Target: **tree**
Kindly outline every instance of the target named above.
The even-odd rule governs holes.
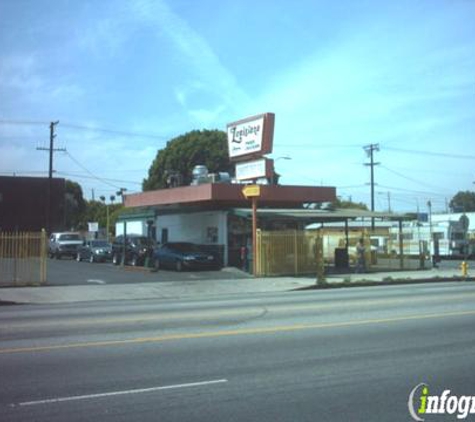
[[[367,212],[368,208],[367,205],[361,202],[356,203],[350,200],[346,201],[338,198],[332,203],[333,208],[338,209],[338,208],[351,209],[355,209],[366,210]]]
[[[84,213],[86,209],[86,202],[83,197],[83,192],[81,186],[77,183],[70,180],[66,180],[65,185],[65,225],[67,229],[76,229],[80,228],[81,223]]]
[[[174,185],[173,181],[179,181],[179,185],[187,185],[191,183],[192,179],[192,170],[197,165],[205,165],[211,173],[216,172],[233,172],[233,167],[229,161],[227,145],[227,137],[225,132],[217,130],[205,130],[201,131],[193,131],[177,137],[169,141],[164,149],[158,151],[156,156],[149,169],[148,176],[143,182],[143,191],[165,188]]]
[[[449,205],[452,212],[470,212],[475,211],[475,192],[467,191],[459,191],[451,200]]]

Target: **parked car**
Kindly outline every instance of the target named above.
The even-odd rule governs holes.
[[[181,271],[185,269],[221,269],[221,263],[217,256],[205,250],[203,247],[193,243],[185,242],[168,242],[155,249],[153,256],[153,266],[155,270],[162,268],[171,268],[177,271]]]
[[[140,266],[144,265],[147,258],[151,259],[155,245],[154,241],[148,237],[135,235],[127,235],[125,241],[125,265]],[[112,262],[115,266],[121,264],[124,248],[124,236],[122,235],[117,236],[112,245]]]
[[[97,262],[104,262],[110,260],[112,256],[112,245],[105,240],[86,240],[81,247],[79,247],[76,257],[76,259],[78,262],[85,259],[92,263]]]
[[[78,249],[83,244],[83,240],[79,233],[71,232],[57,232],[50,235],[48,253],[51,258],[61,259],[61,257],[65,256],[76,257]]]

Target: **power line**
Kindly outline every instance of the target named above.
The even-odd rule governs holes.
[[[128,131],[125,131],[114,129],[89,126],[71,123],[62,123],[61,126],[63,128],[68,128],[73,129],[107,133],[131,137],[149,138],[152,139],[165,140],[169,138],[169,136]],[[41,121],[15,120],[0,120],[0,124],[9,125],[19,125],[23,126],[28,125],[45,125],[49,122]]]
[[[56,174],[84,179],[92,179],[97,180],[97,176],[88,176],[78,173],[74,173],[57,171],[56,170]],[[105,178],[100,178],[103,180],[111,182],[123,183],[140,185],[141,187],[142,183],[141,182],[133,181],[129,181],[117,179]]]
[[[443,153],[441,152],[428,151],[414,150],[400,148],[388,147],[383,148],[386,150],[411,154],[415,154],[429,156],[434,156],[447,158],[462,159],[466,159],[475,160],[475,155]]]
[[[402,178],[407,180],[430,188],[434,188],[436,189],[439,187],[432,185],[431,185],[421,181],[419,181],[410,177],[406,176],[402,174],[383,165],[381,167],[386,170]]]
[[[108,181],[96,175],[89,170],[84,166],[77,160],[66,150],[65,151],[66,155],[77,165],[82,169],[85,171],[95,179],[105,184],[114,188],[115,189],[121,189],[121,187],[108,182]]]
[[[296,148],[315,149],[332,149],[353,148],[360,148],[360,145],[352,144],[316,144],[318,145],[310,144],[277,144],[276,147]]]
[[[15,120],[0,120],[0,124],[11,125],[45,125],[49,123],[45,121],[33,121]]]
[[[416,195],[429,195],[443,197],[447,196],[446,194],[438,192],[425,191],[411,190],[397,187],[379,184],[378,186],[388,189],[404,192],[407,192]]]
[[[83,130],[113,134],[124,136],[132,137],[136,137],[156,139],[163,140],[168,139],[168,136],[135,132],[125,131],[95,127],[79,125],[77,124],[71,124],[67,123],[62,125],[62,127],[73,129]]]

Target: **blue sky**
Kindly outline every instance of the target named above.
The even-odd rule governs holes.
[[[381,145],[374,158],[381,163],[375,170],[377,211],[388,209],[388,191],[393,211],[425,211],[428,199],[439,212],[458,190],[474,190],[475,164],[475,0],[332,1],[165,0],[95,1],[0,0],[0,174],[36,175],[47,174],[48,154],[35,148],[48,146],[49,122],[58,120],[56,146],[68,151],[55,153],[55,174],[80,182],[87,197],[112,194],[119,186],[137,192],[157,151],[171,138],[194,129],[225,129],[227,123],[258,113],[275,112],[276,120],[273,156],[283,184],[335,186],[340,197],[370,204],[369,168],[362,165],[368,161],[363,146],[372,143]],[[288,155],[292,160],[278,159]]]

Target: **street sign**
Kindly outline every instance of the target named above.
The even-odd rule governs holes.
[[[258,185],[246,185],[242,190],[242,192],[246,198],[260,197],[260,186]]]

